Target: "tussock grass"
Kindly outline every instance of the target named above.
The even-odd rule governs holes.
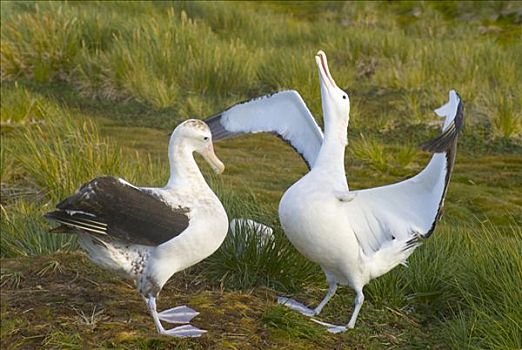
[[[145,22],[136,23],[136,28],[126,33],[115,34],[110,49],[93,57],[86,51],[78,68],[80,78],[78,83],[84,93],[111,99],[131,97],[159,108],[163,108],[175,106],[179,108],[181,117],[186,118],[195,113],[211,113],[209,108],[214,100],[233,94],[240,94],[247,88],[255,73],[252,69],[253,56],[249,54],[241,42],[222,43],[207,26],[198,24],[188,18],[184,12],[176,13],[173,9],[169,9],[166,16],[159,16]],[[194,109],[180,104],[181,100],[194,93],[207,95],[205,109]]]
[[[13,89],[1,89],[2,93],[1,96],[2,102],[0,110],[0,117],[2,129],[5,130],[6,128],[13,127],[19,124],[36,123],[43,119],[44,115],[44,109],[48,107],[44,105],[42,100],[23,87],[15,83]]]
[[[318,49],[326,49],[332,62],[332,70],[340,86],[351,92],[376,87],[400,92],[395,102],[406,105],[404,123],[426,123],[421,109],[427,106],[433,108],[443,101],[448,90],[454,88],[462,93],[468,111],[494,107],[493,127],[504,137],[513,138],[520,134],[519,103],[504,102],[496,95],[490,97],[493,103],[480,98],[486,91],[510,91],[509,100],[518,101],[522,98],[518,84],[522,77],[516,63],[522,52],[520,43],[501,44],[503,36],[512,37],[516,15],[499,18],[495,34],[483,33],[485,18],[496,11],[515,15],[518,8],[509,3],[485,6],[483,10],[463,6],[452,10],[432,4],[406,4],[310,3],[301,7],[268,3],[257,5],[242,3],[175,2],[171,3],[136,3],[119,6],[112,4],[41,3],[24,6],[8,5],[2,27],[2,80],[30,79],[43,82],[64,81],[87,96],[113,100],[132,99],[157,109],[174,108],[173,119],[178,121],[188,117],[210,115],[236,101],[285,88],[298,89],[317,116],[321,115],[317,75],[312,56]]]
[[[355,140],[349,142],[348,152],[356,158],[366,164],[373,169],[382,173],[405,174],[419,154],[417,147],[409,143],[405,143],[395,146],[393,151],[386,147],[385,144],[374,137],[367,137],[362,134]]]
[[[26,12],[18,13],[2,24],[1,74],[2,80],[11,77],[24,76],[40,82],[47,82],[54,79],[63,79],[72,69],[81,47],[81,41],[78,35],[80,28],[76,17],[69,11],[67,6],[55,3],[47,3],[43,5],[51,11],[41,11],[37,3],[34,8],[36,13]]]
[[[260,236],[258,232],[243,226],[235,235],[229,234],[220,249],[203,263],[205,274],[210,281],[228,288],[247,290],[256,286],[266,286],[283,291],[294,291],[299,289],[308,281],[316,279],[318,272],[318,267],[299,254],[286,238],[282,232],[276,232],[274,240],[269,244],[260,246]]]
[[[1,246],[0,256],[4,258],[9,257],[23,256],[46,255],[58,251],[69,251],[77,249],[76,238],[72,235],[52,234],[48,232],[50,225],[42,216],[45,210],[42,206],[42,203],[32,203],[25,201],[17,201],[17,202],[1,207]]]
[[[376,170],[383,172],[387,171],[389,167],[388,158],[385,149],[384,145],[380,142],[374,139],[368,139],[362,136],[360,140],[356,141],[352,141],[350,144],[350,152],[360,159],[366,162],[373,168]]]
[[[0,173],[1,183],[2,197],[6,189],[8,183],[14,184],[17,171],[13,157],[8,156],[8,152],[6,148],[6,144],[3,139],[0,146]]]
[[[236,225],[234,234],[229,233],[224,242],[217,252],[202,262],[202,270],[205,276],[210,282],[227,288],[247,290],[257,286],[267,286],[286,291],[292,291],[298,289],[311,278],[318,269],[315,265],[299,254],[286,238],[277,225],[277,218],[268,210],[258,206],[246,187],[243,194],[236,193],[226,189],[221,179],[210,177],[209,182],[226,209],[229,219],[238,218],[249,218],[275,229],[273,240],[269,240],[262,244],[262,234],[247,225]]]
[[[125,178],[140,183],[157,183],[155,176],[159,173],[152,160],[137,153],[127,152],[113,145],[109,144],[107,140],[101,137],[97,128],[91,121],[74,121],[64,110],[59,110],[58,114],[48,117],[49,122],[41,125],[36,125],[20,130],[15,131],[12,136],[18,141],[10,145],[9,151],[20,166],[23,174],[28,177],[28,181],[40,189],[44,190],[47,198],[53,201],[57,201],[73,192],[79,185],[97,176],[108,174]]]
[[[520,95],[517,100],[517,95],[507,91],[497,91],[483,98],[485,103],[486,113],[492,126],[493,134],[498,137],[502,137],[508,139],[522,136],[522,98]]]
[[[457,348],[468,347],[477,348],[519,348],[521,344],[520,333],[520,324],[522,313],[518,306],[522,298],[521,286],[522,264],[519,258],[522,251],[522,229],[515,227],[507,234],[503,234],[491,226],[455,228],[443,227],[409,258],[409,267],[398,267],[393,271],[371,282],[366,291],[369,301],[416,311],[428,319],[440,321],[439,331],[448,339],[448,345]]]
[[[468,247],[463,258],[457,262],[459,267],[456,278],[453,283],[457,290],[460,303],[457,307],[464,311],[465,318],[457,318],[442,328],[444,332],[457,347],[466,344],[474,348],[518,348],[522,347],[521,329],[522,312],[518,306],[522,297],[522,263],[520,259],[522,251],[522,230],[518,227],[514,227],[509,237],[503,236],[493,227],[486,227],[481,230],[471,230],[467,232]],[[461,323],[464,327],[453,327],[453,323]]]

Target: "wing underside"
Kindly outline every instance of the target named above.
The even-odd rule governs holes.
[[[354,196],[352,201],[346,203],[346,211],[355,234],[365,254],[370,255],[378,251],[386,243],[396,239],[407,241],[415,237],[429,237],[433,232],[437,223],[441,218],[444,201],[454,164],[458,136],[463,126],[463,105],[457,93],[451,90],[449,103],[442,107],[447,107],[444,115],[446,119],[442,133],[431,141],[425,144],[428,150],[435,152],[426,168],[414,177],[398,183],[391,185],[351,192]]]
[[[299,94],[295,91],[289,90],[256,98],[233,106],[226,110],[206,120],[212,132],[214,141],[244,134],[266,132],[275,134],[285,141],[299,153],[310,169],[313,165],[321,147],[323,139],[323,134],[309,110]]]

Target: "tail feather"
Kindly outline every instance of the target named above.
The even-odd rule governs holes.
[[[415,249],[421,245],[420,240],[421,236],[415,233],[413,236],[405,240],[397,240],[389,241],[389,243],[381,248],[381,249],[371,256],[371,269],[370,274],[372,279],[383,275],[391,270],[398,265],[401,264],[406,266],[408,257],[412,254]]]

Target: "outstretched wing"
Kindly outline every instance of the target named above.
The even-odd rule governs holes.
[[[442,214],[444,199],[454,164],[458,135],[463,125],[463,105],[457,93],[452,90],[449,94],[449,102],[435,111],[439,116],[446,118],[441,135],[424,145],[425,149],[434,153],[427,167],[417,175],[407,180],[392,185],[350,192],[354,199],[346,203],[346,210],[358,241],[365,254],[370,255],[378,250],[388,241],[396,239],[406,239],[418,236],[427,237],[432,234],[438,221]]]
[[[160,196],[150,190],[137,188],[120,179],[112,177],[98,177],[82,186],[74,195],[65,199],[56,206],[57,210],[45,214],[46,218],[56,221],[67,227],[59,229],[63,231],[68,227],[92,234],[111,237],[129,243],[156,246],[168,241],[183,232],[189,226],[189,209],[181,207],[173,207]]]
[[[292,146],[301,156],[310,169],[313,165],[323,142],[323,134],[309,110],[299,94],[294,89],[260,97],[235,105],[224,111],[206,120],[211,130],[214,141],[243,134],[266,132],[274,133]]]

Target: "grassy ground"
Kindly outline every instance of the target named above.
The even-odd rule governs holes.
[[[15,311],[20,316],[7,318],[2,328],[2,348],[35,348],[41,346],[52,348],[129,348],[179,349],[268,348],[333,348],[358,347],[362,344],[381,345],[393,345],[413,341],[427,344],[428,340],[418,320],[400,310],[391,308],[385,309],[368,306],[361,320],[362,327],[351,333],[334,337],[327,334],[321,326],[314,324],[274,303],[276,295],[273,290],[262,288],[244,291],[224,290],[207,285],[203,276],[194,271],[181,274],[162,291],[159,308],[168,307],[170,302],[191,305],[202,313],[194,320],[193,325],[209,329],[208,335],[197,340],[174,340],[156,335],[143,302],[132,286],[91,264],[82,254],[58,254],[51,257],[41,257],[30,263],[27,259],[10,259],[3,262],[5,268],[20,271],[20,280],[2,289],[2,316],[8,315]],[[346,309],[346,297],[333,303],[339,309],[336,313],[333,307],[328,308],[340,316]],[[322,290],[311,290],[312,296],[318,298]],[[375,334],[371,329],[377,326],[381,327],[381,334]]]
[[[442,348],[521,348],[522,257],[522,104],[520,63],[521,7],[519,2],[459,3],[260,3],[56,3],[2,2],[1,215],[1,286],[1,348],[238,348]],[[416,174],[430,157],[416,146],[437,132],[433,110],[444,102],[450,87],[462,94],[466,110],[466,129],[459,142],[457,162],[448,194],[444,219],[435,234],[412,256],[409,269],[399,268],[369,284],[357,328],[342,335],[330,335],[321,327],[274,304],[276,294],[287,293],[313,306],[324,296],[326,285],[317,267],[298,255],[281,233],[277,217],[277,204],[284,190],[307,171],[300,158],[277,139],[263,134],[217,143],[216,152],[228,168],[220,178],[212,176],[204,162],[199,163],[232,217],[252,217],[276,228],[276,248],[257,248],[256,239],[229,237],[221,249],[203,263],[171,279],[161,295],[159,308],[185,303],[203,312],[193,323],[210,331],[208,335],[196,340],[177,340],[156,336],[145,306],[131,286],[88,262],[70,237],[46,234],[49,225],[40,215],[86,180],[101,174],[117,175],[142,185],[161,185],[166,181],[166,134],[182,119],[208,116],[238,101],[283,88],[296,88],[320,120],[320,96],[313,55],[319,48],[327,51],[335,80],[350,93],[352,108],[346,161],[351,189],[386,184]],[[344,323],[350,314],[353,294],[342,287],[321,315],[329,322]]]

